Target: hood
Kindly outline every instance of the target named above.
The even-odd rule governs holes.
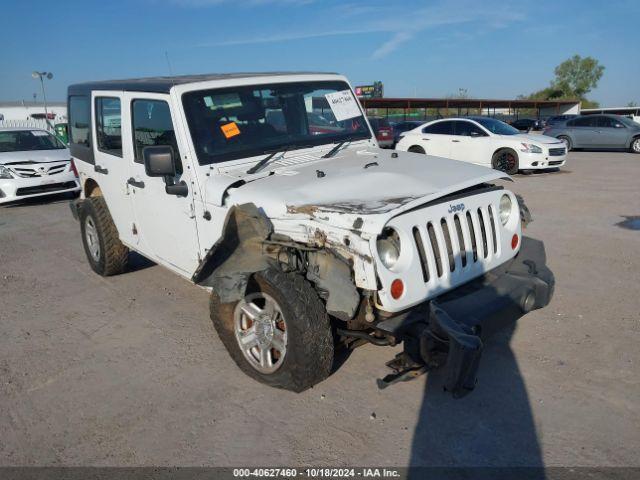
[[[562,142],[554,137],[544,135],[536,134],[516,134],[518,135],[506,136],[504,138],[517,139],[524,142],[530,143],[534,143],[546,145],[555,144],[562,144]]]
[[[506,177],[504,173],[489,168],[442,158],[406,152],[398,152],[369,148],[350,148],[329,159],[321,159],[274,170],[267,175],[229,190],[228,204],[254,203],[271,218],[287,218],[297,214],[311,217],[321,222],[345,228],[377,233],[388,220],[402,212],[451,193],[482,183]]]
[[[66,149],[44,150],[23,151],[13,152],[0,152],[0,164],[6,165],[14,163],[26,163],[30,162],[37,163],[44,163],[57,162],[65,160],[71,160],[70,150]]]

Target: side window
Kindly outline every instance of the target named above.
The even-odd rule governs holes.
[[[88,96],[71,96],[69,99],[69,143],[82,145],[88,147],[91,145],[89,132],[90,118],[90,101]]]
[[[453,126],[453,122],[449,121],[442,121],[444,122],[439,122],[428,126],[423,129],[423,133],[439,134],[444,135],[454,135]]]
[[[581,117],[576,119],[571,122],[571,126],[578,127],[591,127],[596,126],[597,121],[597,117],[589,116],[584,116],[586,117]]]
[[[486,134],[478,127],[472,123],[467,121],[455,121],[455,135],[460,136],[477,136],[486,136]]]
[[[142,152],[144,147],[150,146],[167,145],[172,147],[177,161],[176,165],[178,173],[182,173],[180,157],[170,111],[168,104],[164,101],[138,99],[132,101],[132,122],[134,146],[134,161],[137,163],[144,163]]]
[[[624,125],[619,121],[613,118],[609,117],[598,117],[598,124],[596,124],[600,127],[609,128],[624,128]]]
[[[122,157],[121,113],[121,103],[119,98],[105,97],[99,97],[95,99],[95,119],[97,143],[97,148],[102,152],[117,156]]]

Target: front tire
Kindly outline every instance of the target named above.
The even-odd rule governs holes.
[[[118,232],[110,214],[104,198],[100,196],[87,198],[83,203],[79,213],[82,238],[84,249],[91,268],[101,276],[109,276],[121,273],[126,269],[129,250],[120,242]]]
[[[324,305],[309,282],[299,274],[287,273],[274,269],[269,269],[254,275],[242,300],[232,303],[222,303],[214,290],[210,299],[210,317],[219,336],[233,360],[244,373],[260,382],[273,387],[299,392],[306,390],[329,376],[334,358],[334,343],[329,319]]]
[[[638,138],[634,138],[631,143],[630,150],[633,153],[640,154],[640,137],[636,137]]]
[[[492,167],[497,170],[502,171],[510,175],[513,175],[517,173],[519,169],[519,162],[517,154],[513,149],[501,149],[495,152],[492,158]]]
[[[556,137],[565,144],[567,150],[567,154],[570,150],[571,152],[572,146],[571,140],[569,137],[565,136]]]
[[[420,146],[414,145],[409,148],[408,151],[409,152],[413,153],[426,154],[426,151]]]

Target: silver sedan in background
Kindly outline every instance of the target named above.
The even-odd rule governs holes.
[[[555,123],[544,130],[544,135],[555,137],[561,140],[566,144],[568,149],[604,149],[608,150],[619,149],[629,150],[634,153],[640,153],[640,125],[628,118],[616,115],[585,115],[579,116]]]

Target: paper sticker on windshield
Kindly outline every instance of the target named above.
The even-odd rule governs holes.
[[[235,122],[231,122],[220,127],[225,137],[228,139],[238,135],[241,133],[236,123]]]
[[[355,99],[349,89],[337,92],[326,94],[324,94],[337,121],[341,121],[360,116],[361,112]]]
[[[47,132],[43,131],[31,131],[31,134],[34,136],[47,136],[48,134]]]

